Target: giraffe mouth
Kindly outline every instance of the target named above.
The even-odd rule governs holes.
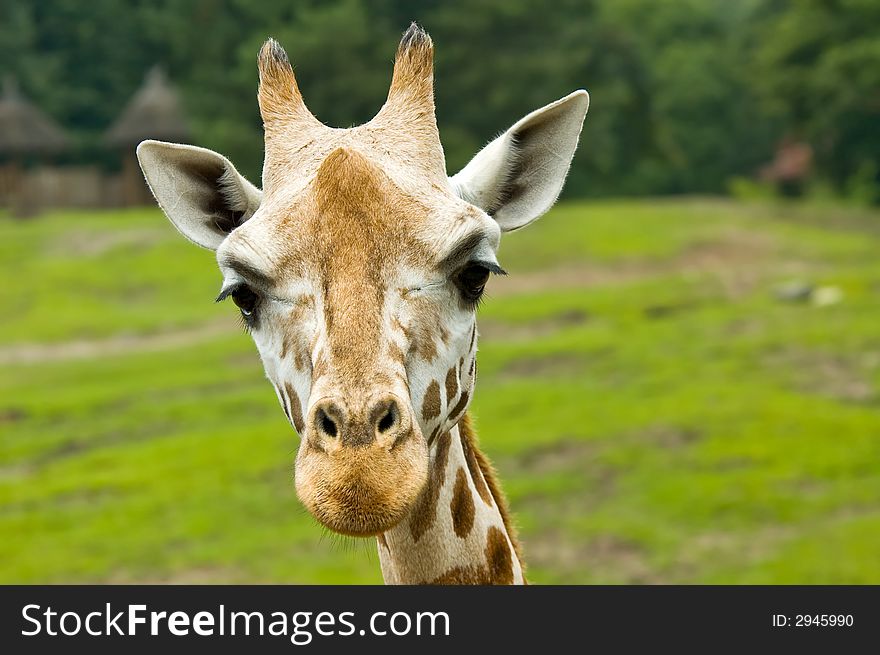
[[[295,471],[296,493],[307,509],[322,525],[335,532],[349,536],[364,537],[378,535],[392,528],[407,516],[427,483],[428,457],[427,445],[419,430],[415,430],[412,435],[390,447],[376,444],[333,450],[314,447],[307,438],[303,439],[298,452]]]

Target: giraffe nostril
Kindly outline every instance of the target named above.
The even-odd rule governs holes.
[[[318,420],[322,430],[326,434],[334,438],[338,435],[338,430],[335,422],[323,410],[319,410]]]
[[[394,427],[397,422],[396,418],[396,413],[393,405],[391,405],[378,423],[377,427],[380,433],[385,433]]]
[[[379,438],[387,437],[400,429],[403,418],[401,412],[401,407],[397,400],[390,394],[386,394],[381,399],[374,403],[373,407],[369,415],[369,424],[373,433]]]

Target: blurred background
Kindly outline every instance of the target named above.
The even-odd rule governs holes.
[[[505,237],[499,257],[511,276],[493,280],[481,312],[480,378],[472,409],[484,449],[495,462],[518,520],[533,583],[880,583],[880,4],[874,0],[559,0],[487,0],[483,2],[164,0],[138,1],[4,0],[0,25],[0,529],[0,582],[381,582],[374,543],[327,536],[296,501],[291,474],[298,440],[284,419],[249,337],[239,330],[234,307],[212,303],[221,282],[211,254],[185,243],[153,205],[134,159],[134,147],[144,137],[193,143],[224,152],[252,182],[259,182],[263,143],[256,101],[256,51],[270,34],[287,48],[309,108],[327,124],[345,127],[368,120],[385,100],[398,36],[414,19],[435,39],[437,115],[451,174],[486,142],[526,113],[580,87],[591,91],[591,106],[562,202],[536,225]]]

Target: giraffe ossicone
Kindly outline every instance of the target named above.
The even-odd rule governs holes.
[[[271,38],[260,51],[258,100],[266,134],[262,190],[245,180],[225,156],[194,146],[146,141],[136,151],[145,176],[162,210],[186,238],[215,252],[223,280],[219,300],[230,297],[238,306],[287,418],[301,437],[295,465],[295,486],[299,498],[318,521],[341,534],[377,537],[383,575],[387,583],[509,584],[525,582],[518,546],[493,469],[478,448],[467,410],[475,391],[477,340],[476,307],[491,274],[504,272],[497,258],[501,233],[527,226],[550,208],[562,189],[590,100],[582,89],[525,116],[483,149],[458,174],[448,177],[434,112],[433,45],[429,36],[413,23],[400,42],[387,101],[371,122],[348,129],[326,127],[307,110],[285,51]]]

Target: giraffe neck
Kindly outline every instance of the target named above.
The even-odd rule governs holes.
[[[515,535],[509,526],[504,498],[495,481],[491,465],[477,448],[469,417],[465,415],[458,425],[435,439],[430,451],[431,463],[429,477],[425,490],[408,517],[396,526],[377,538],[380,561],[385,582],[391,584],[521,584],[525,582]]]

